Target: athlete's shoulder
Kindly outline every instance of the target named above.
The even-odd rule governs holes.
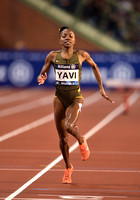
[[[57,51],[52,51],[46,56],[52,58],[56,56],[57,55]]]
[[[82,62],[87,60],[90,59],[90,56],[88,52],[83,50],[78,50],[78,54],[79,58]]]
[[[52,60],[56,57],[57,53],[57,51],[51,51],[46,57],[46,59]]]
[[[77,51],[79,55],[85,58],[86,58],[90,57],[89,53],[87,51],[81,50],[79,50]]]
[[[56,58],[57,52],[58,51],[52,51],[46,56],[45,63],[49,62],[50,63],[54,63]]]

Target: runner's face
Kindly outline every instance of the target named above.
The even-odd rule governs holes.
[[[65,48],[69,48],[75,44],[75,35],[72,30],[68,29],[66,29],[62,31],[60,35],[60,42],[61,46],[64,46]]]

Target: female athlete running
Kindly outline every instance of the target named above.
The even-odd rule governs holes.
[[[57,130],[59,135],[59,139],[60,149],[62,153],[65,163],[66,167],[64,175],[61,183],[72,183],[71,175],[73,171],[73,166],[70,162],[69,156],[68,133],[75,137],[79,143],[81,154],[81,160],[87,160],[90,154],[90,152],[87,143],[86,138],[81,136],[78,128],[76,124],[77,120],[83,104],[83,98],[80,90],[81,68],[83,62],[86,61],[92,68],[95,76],[98,83],[101,95],[107,100],[113,103],[113,102],[106,94],[103,87],[101,78],[99,70],[96,64],[87,52],[82,50],[74,50],[75,39],[75,35],[73,31],[68,27],[61,27],[59,34],[59,39],[61,47],[61,50],[57,51],[53,51],[48,54],[46,58],[45,63],[38,78],[38,85],[44,84],[44,83],[47,78],[47,74],[52,64],[55,70],[56,78],[56,91],[54,99],[54,116]]]

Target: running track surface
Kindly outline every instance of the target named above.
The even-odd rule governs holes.
[[[129,114],[124,114],[123,97],[122,93],[116,92],[108,92],[110,97],[114,99],[116,103],[112,104],[103,99],[100,95],[98,91],[90,90],[82,90],[85,100],[78,123],[81,134],[87,137],[89,146],[91,153],[90,157],[87,161],[81,162],[78,144],[73,137],[69,136],[69,142],[71,154],[70,155],[71,162],[74,166],[74,171],[72,175],[72,184],[61,184],[65,166],[61,156],[58,143],[59,143],[58,137],[53,118],[53,102],[54,90],[46,89],[25,89],[21,90],[17,89],[5,89],[1,88],[0,91],[0,199],[11,200],[11,199],[20,200],[40,200],[49,199],[54,200],[59,199],[63,200],[72,199],[76,200],[80,199],[101,200],[140,200],[140,131],[139,127],[140,121],[140,103],[138,90],[131,94],[129,101],[131,105]]]

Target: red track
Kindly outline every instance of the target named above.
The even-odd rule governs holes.
[[[79,149],[74,150],[70,155],[71,161],[74,166],[74,172],[72,176],[73,183],[66,185],[61,183],[62,178],[65,166],[63,160],[55,163],[53,167],[31,183],[28,182],[43,169],[55,160],[60,154],[58,143],[58,138],[52,114],[48,118],[48,122],[43,121],[43,117],[53,113],[53,99],[54,91],[50,90],[39,90],[31,89],[25,90],[1,89],[0,96],[0,151],[0,199],[4,199],[8,196],[7,200],[13,199],[30,200],[53,199],[72,199],[76,200],[80,199],[101,200],[121,200],[125,199],[134,200],[140,200],[140,132],[139,128],[140,118],[140,104],[138,98],[131,107],[129,115],[120,114],[92,135],[88,140],[91,153],[89,160],[82,162],[80,159]],[[91,98],[91,104],[86,105],[89,101],[88,97],[92,95],[96,91],[84,90],[83,94],[85,98],[85,104],[79,119],[78,123],[82,136],[90,130],[101,122],[106,116],[117,108],[122,102],[122,94],[115,92],[109,94],[116,102],[114,105],[101,98],[93,104],[92,99],[99,97],[97,94]],[[70,146],[77,141],[69,136]],[[50,98],[47,105],[47,97],[51,97]],[[8,133],[7,138],[3,137]],[[26,183],[30,184],[26,188]],[[13,136],[14,132],[18,135]],[[36,120],[41,119],[40,122]],[[12,198],[9,197],[13,194]],[[21,188],[19,192],[17,190]]]

